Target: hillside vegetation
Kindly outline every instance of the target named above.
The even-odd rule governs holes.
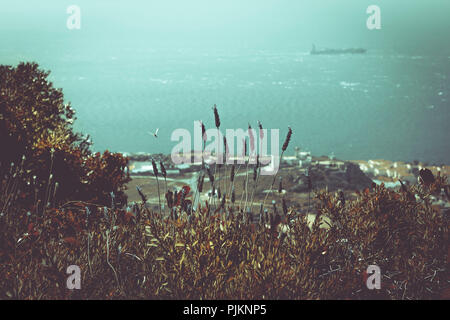
[[[430,195],[448,191],[447,177],[430,175],[424,170],[420,186],[403,187],[397,191],[374,185],[359,192],[355,200],[321,190],[312,190],[317,201],[311,213],[317,216],[312,224],[306,214],[287,207],[284,202],[264,206],[259,220],[255,223],[250,215],[237,204],[242,195],[223,195],[216,205],[206,202],[193,209],[187,186],[175,193],[164,188],[165,168],[153,162],[161,191],[160,201],[167,205],[155,212],[146,207],[147,196],[139,190],[142,202],[128,205],[123,190],[128,178],[125,170],[128,160],[121,155],[107,152],[92,154],[88,140],[72,130],[74,111],[63,100],[63,94],[47,80],[48,73],[40,70],[36,64],[22,63],[16,67],[0,66],[0,240],[0,299],[430,299],[449,298],[448,245],[449,217],[431,205]],[[368,265],[379,265],[382,274],[381,289],[369,290],[366,285]],[[66,268],[74,264],[81,268],[81,290],[68,290]],[[233,190],[233,172],[223,173],[227,180],[229,189]],[[208,174],[213,181],[215,175],[206,168],[200,174],[200,179]],[[286,150],[292,133],[290,129],[282,151]],[[256,165],[254,178],[256,184],[260,173]],[[221,125],[215,107],[216,128]]]

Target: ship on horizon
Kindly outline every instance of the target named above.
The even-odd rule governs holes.
[[[357,48],[337,49],[325,49],[317,50],[315,45],[313,43],[310,53],[312,55],[328,55],[347,54],[363,54],[367,52],[367,50],[363,48]]]

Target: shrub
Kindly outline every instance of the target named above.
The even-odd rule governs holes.
[[[306,216],[290,210],[280,219],[270,216],[259,224],[253,224],[241,212],[228,207],[214,214],[205,206],[189,215],[181,206],[174,208],[175,220],[147,210],[144,203],[125,210],[94,206],[79,202],[57,209],[48,209],[43,217],[34,217],[22,212],[14,212],[0,218],[0,274],[0,297],[26,299],[115,299],[119,298],[160,299],[438,299],[448,287],[448,218],[428,204],[429,189],[416,190],[420,196],[420,202],[412,201],[405,193],[388,190],[382,186],[376,186],[371,190],[367,189],[358,196],[356,200],[343,202],[341,198],[324,191],[318,192],[317,215],[331,218],[331,226],[325,229],[323,219],[317,218],[311,226]],[[80,266],[82,273],[82,290],[67,290],[66,285],[66,267],[74,264]],[[383,274],[380,290],[368,290],[365,283],[367,266],[377,264]]]
[[[119,201],[123,203],[126,199],[123,192],[125,183],[130,180],[124,170],[128,161],[119,154],[106,153],[93,155],[90,150],[89,137],[84,137],[73,131],[74,112],[69,103],[65,105],[62,90],[54,88],[47,78],[49,73],[39,69],[37,63],[21,63],[16,67],[0,66],[0,177],[4,177],[11,170],[13,163],[17,172],[22,178],[17,188],[23,196],[22,204],[37,206],[36,211],[41,210],[49,201],[55,204],[70,200],[94,201],[105,204],[109,199],[108,192],[115,192]],[[42,199],[41,204],[34,203],[35,199]]]

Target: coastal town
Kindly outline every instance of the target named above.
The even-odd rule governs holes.
[[[293,154],[283,156],[277,176],[274,192],[269,191],[273,177],[269,175],[261,175],[257,184],[253,180],[254,165],[236,164],[235,173],[236,178],[232,186],[235,190],[236,204],[241,206],[245,199],[251,197],[253,210],[257,210],[269,192],[271,202],[276,203],[284,199],[288,205],[293,207],[300,211],[310,211],[313,201],[314,191],[325,189],[332,192],[343,192],[348,199],[354,198],[357,192],[371,187],[373,183],[398,190],[401,186],[401,182],[407,187],[418,183],[420,169],[428,168],[434,176],[441,175],[450,175],[450,165],[430,165],[418,161],[410,162],[385,160],[381,159],[367,160],[350,160],[346,161],[338,159],[332,154],[328,156],[314,156],[308,151],[295,147]],[[163,190],[173,190],[180,189],[184,186],[189,185],[193,198],[201,168],[203,164],[198,155],[192,153],[192,158],[196,161],[174,165],[169,155],[157,154],[139,153],[135,154],[125,154],[130,160],[128,170],[132,179],[129,183],[127,193],[129,202],[140,202],[141,198],[138,192],[137,187],[148,197],[147,204],[155,209],[158,205],[158,185],[153,172],[152,160],[165,165],[167,177],[159,180],[159,186],[163,195]],[[443,191],[441,195],[431,195],[432,205],[446,212],[450,212],[450,201]],[[206,176],[203,191],[198,197],[199,202],[211,200],[211,184]],[[224,165],[220,180],[227,180],[231,165]],[[222,187],[222,194],[231,192],[231,186],[224,183]],[[203,163],[210,164],[213,160],[209,158],[205,158]],[[250,189],[251,195],[246,194],[246,189]],[[230,194],[225,197],[231,201]]]

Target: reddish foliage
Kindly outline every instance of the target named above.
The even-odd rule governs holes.
[[[52,205],[74,199],[105,204],[111,203],[109,192],[114,192],[118,203],[126,203],[124,191],[125,185],[130,179],[125,173],[128,160],[120,154],[113,154],[109,152],[92,154],[89,149],[90,145],[89,138],[73,132],[72,125],[74,118],[74,112],[69,104],[65,104],[62,91],[53,87],[52,83],[47,80],[49,73],[39,70],[36,63],[21,63],[16,67],[0,66],[0,151],[0,176],[11,173],[13,162],[17,174],[21,175],[23,185],[19,186],[21,203],[30,207],[35,204],[35,198],[43,199],[39,209],[49,200]],[[35,194],[37,189],[40,194]]]

